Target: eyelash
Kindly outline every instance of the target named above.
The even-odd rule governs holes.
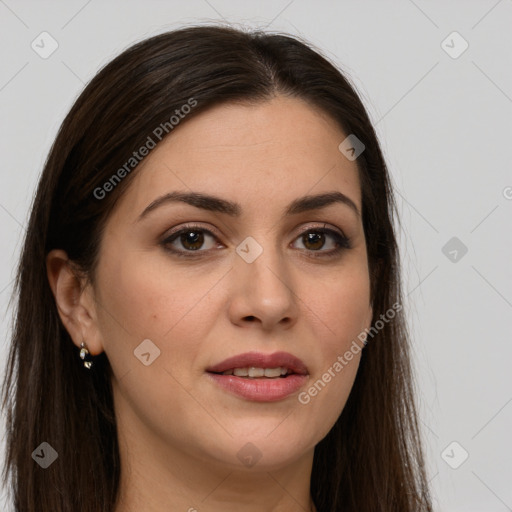
[[[308,228],[301,232],[295,239],[296,240],[307,233],[311,233],[331,235],[338,246],[334,249],[327,251],[318,250],[298,249],[311,253],[308,256],[315,258],[333,258],[337,256],[345,250],[351,248],[351,244],[350,239],[334,230],[323,227]],[[165,238],[161,243],[164,249],[179,257],[190,258],[202,257],[201,253],[209,252],[209,250],[178,250],[170,247],[170,244],[180,237],[181,235],[192,231],[210,235],[217,240],[217,236],[209,230],[198,225],[193,224],[184,226],[184,227]]]

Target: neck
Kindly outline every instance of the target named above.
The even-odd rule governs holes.
[[[197,512],[204,510],[211,512],[237,512],[242,509],[247,512],[260,512],[264,510],[271,512],[317,512],[309,493],[309,485],[301,487],[304,483],[299,475],[284,468],[278,471],[251,473],[209,468],[203,464],[197,466],[193,476],[182,468],[181,464],[171,468],[153,464],[147,466],[141,462],[135,466],[123,466],[119,491],[119,500],[114,512],[166,512],[170,510]]]

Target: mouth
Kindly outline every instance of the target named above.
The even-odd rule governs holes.
[[[215,383],[225,390],[246,400],[261,402],[272,402],[286,398],[300,389],[306,383],[309,373],[307,367],[300,359],[286,352],[279,352],[272,354],[266,354],[254,352],[250,352],[232,357],[206,369],[207,373]]]
[[[220,375],[233,375],[238,377],[251,379],[264,378],[276,379],[277,378],[286,378],[287,376],[295,373],[294,371],[286,367],[266,368],[262,368],[250,366],[250,367],[228,369],[222,372],[210,372]]]
[[[207,372],[226,375],[235,375],[240,377],[255,378],[274,378],[285,377],[290,374],[307,375],[308,370],[304,362],[297,357],[287,352],[276,352],[271,354],[267,354],[258,352],[249,352],[233,356],[206,369]]]

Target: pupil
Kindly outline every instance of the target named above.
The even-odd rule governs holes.
[[[196,250],[202,246],[204,237],[202,233],[194,232],[195,231],[190,231],[181,235],[181,239],[183,246],[189,249]]]
[[[306,233],[304,236],[303,241],[305,246],[308,247],[308,243],[311,246],[308,248],[316,249],[320,249],[323,245],[323,233]]]

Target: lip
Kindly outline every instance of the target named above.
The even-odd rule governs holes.
[[[229,358],[205,370],[208,372],[220,373],[224,371],[236,368],[252,367],[265,368],[270,368],[285,367],[293,371],[293,373],[301,375],[308,375],[308,370],[304,362],[292,354],[285,352],[277,352],[270,354],[266,354],[258,352],[247,352]]]
[[[309,374],[306,365],[298,358],[287,352],[278,352],[271,354],[267,354],[256,352],[249,352],[231,357],[206,369],[207,374],[215,383],[228,392],[250,401],[263,402],[272,402],[282,400],[298,391],[306,382]],[[221,375],[223,371],[237,368],[251,367],[268,368],[285,367],[293,372],[285,377],[269,378],[247,378],[230,375]]]

